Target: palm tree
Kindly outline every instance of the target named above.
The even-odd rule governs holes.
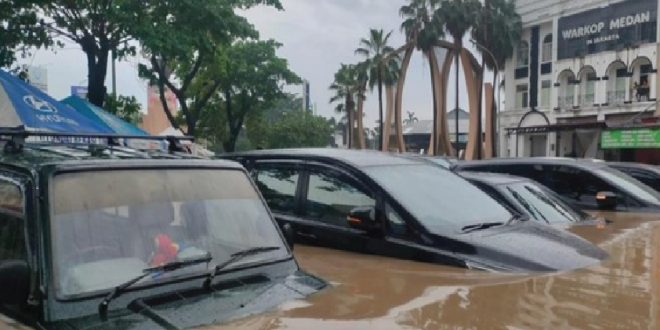
[[[353,149],[354,145],[353,139],[355,119],[354,112],[355,110],[354,97],[356,77],[356,70],[355,65],[346,64],[342,63],[339,69],[335,74],[333,83],[328,87],[334,93],[329,102],[331,103],[342,102],[335,107],[335,111],[339,113],[346,113],[348,130],[348,147]]]
[[[355,50],[355,53],[363,56],[371,63],[370,72],[371,81],[370,86],[373,90],[373,85],[377,84],[378,90],[379,114],[379,118],[381,122],[381,133],[383,132],[382,126],[383,118],[382,92],[383,82],[383,77],[389,73],[383,71],[387,71],[388,66],[381,61],[387,55],[395,50],[387,44],[393,31],[389,31],[386,35],[383,30],[371,29],[370,28],[369,37],[360,40],[360,47]],[[379,148],[382,150],[383,138],[382,133],[379,139]]]
[[[436,75],[437,68],[434,47],[439,39],[444,36],[443,24],[440,16],[436,14],[440,6],[441,0],[409,0],[409,3],[400,8],[400,14],[404,19],[401,25],[401,29],[405,34],[408,42],[399,50],[406,50],[402,61],[401,78],[398,84],[402,85],[413,50],[416,49],[422,52],[429,61],[429,68],[431,72],[431,76],[433,97],[433,131],[432,142],[434,150],[432,154],[437,154],[438,146],[438,117],[436,85]],[[395,114],[400,116],[400,100],[397,100],[397,108]],[[397,95],[400,97],[402,90],[402,86],[398,86]],[[401,123],[401,118],[397,118],[397,123]]]
[[[440,4],[440,8],[434,12],[434,17],[436,21],[442,24],[444,28],[453,38],[454,50],[454,58],[456,71],[455,74],[455,109],[459,109],[459,57],[463,47],[463,37],[475,26],[481,10],[481,2],[478,0],[443,0]],[[458,135],[458,112],[456,112],[455,125],[456,131]],[[456,139],[456,152],[458,152],[458,139]]]
[[[408,118],[404,120],[405,125],[406,124],[410,124],[418,121],[418,119],[415,115],[414,112],[411,112],[407,111]]]
[[[487,50],[492,56],[483,57],[485,66],[493,71],[493,82],[498,81],[499,70],[503,69],[507,58],[510,58],[513,54],[522,37],[522,24],[520,15],[516,12],[515,5],[515,0],[486,0],[482,13],[482,17],[478,22],[477,26],[472,30],[472,39],[479,45]],[[492,121],[489,124],[491,128],[491,137],[492,141],[497,141],[496,130],[496,116],[491,116]],[[478,51],[483,51],[478,47]],[[496,107],[500,107],[498,103]]]

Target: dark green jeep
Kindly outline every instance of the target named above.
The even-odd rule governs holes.
[[[292,299],[300,299],[325,287],[327,283],[302,271],[291,254],[292,241],[287,244],[288,228],[279,229],[245,169],[235,162],[199,159],[176,150],[176,140],[170,139],[172,152],[148,153],[126,148],[88,145],[23,144],[11,137],[0,156],[0,328],[13,327],[37,329],[181,329],[213,324],[265,311]]]

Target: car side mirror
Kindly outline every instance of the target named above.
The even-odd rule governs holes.
[[[289,246],[289,247],[292,251],[294,247],[294,236],[295,238],[294,232],[292,227],[289,223],[285,223],[282,227],[282,231],[286,241]]]
[[[616,209],[617,205],[618,196],[614,193],[609,191],[602,191],[597,193],[596,197],[598,208],[602,210],[612,210]]]
[[[376,211],[375,207],[371,206],[365,206],[363,207],[357,207],[352,209],[349,213],[347,217],[347,222],[351,228],[357,229],[365,231],[370,234],[376,233],[382,231],[382,224],[376,220]]]
[[[27,301],[29,294],[29,279],[30,277],[28,265],[26,261],[18,260],[9,260],[0,263],[0,293],[0,304],[5,305],[22,305]]]

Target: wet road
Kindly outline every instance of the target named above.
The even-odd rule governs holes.
[[[308,300],[290,303],[278,310],[222,326],[209,327],[213,329],[402,329],[418,329],[549,330],[570,329],[617,330],[656,329],[660,327],[660,221],[648,221],[648,215],[624,219],[608,214],[604,216],[616,221],[602,230],[595,227],[577,227],[572,230],[597,243],[610,253],[610,258],[601,264],[584,269],[553,274],[495,274],[358,254],[299,245],[295,246],[295,255],[303,268],[332,282],[334,287],[312,296]]]

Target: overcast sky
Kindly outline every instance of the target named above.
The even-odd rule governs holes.
[[[260,32],[262,38],[273,38],[284,44],[278,55],[288,60],[292,70],[310,82],[310,95],[319,115],[341,117],[333,112],[334,106],[327,103],[332,94],[327,90],[340,63],[356,63],[362,59],[353,53],[361,37],[367,37],[370,28],[381,28],[387,31],[394,30],[390,43],[395,48],[405,43],[399,28],[401,21],[398,11],[406,0],[281,0],[285,10],[281,11],[265,7],[254,8],[244,13]],[[72,85],[86,85],[87,72],[85,56],[76,44],[70,44],[56,53],[45,50],[37,51],[33,57],[19,63],[43,66],[48,69],[49,93],[59,99],[68,96]],[[404,119],[407,111],[414,112],[418,119],[432,119],[431,107],[432,99],[428,65],[420,53],[415,53],[411,62],[404,90],[403,107]],[[137,58],[117,63],[117,93],[125,95],[134,95],[146,106],[146,83],[137,77]],[[365,126],[372,127],[378,116],[377,94],[375,89],[373,95],[367,95]],[[464,91],[464,78],[460,72],[460,108],[467,108],[467,98]],[[289,86],[288,91],[301,93],[301,86]],[[108,91],[111,91],[110,66],[107,82]],[[454,98],[450,96],[448,110],[454,107]],[[449,94],[454,95],[454,84],[450,83]],[[486,75],[487,82],[493,76]],[[452,70],[450,81],[454,81]]]

